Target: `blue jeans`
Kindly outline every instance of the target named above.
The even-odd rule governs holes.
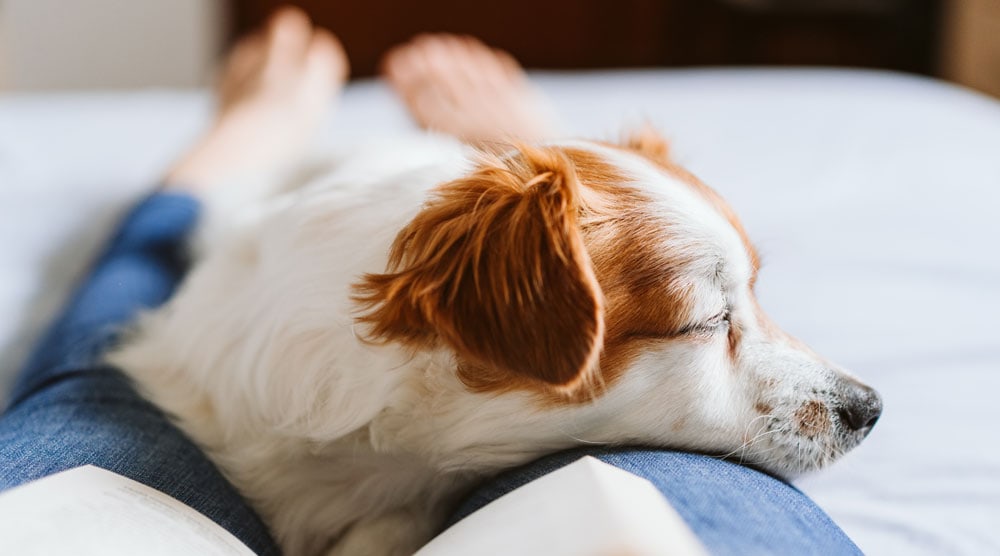
[[[175,497],[226,528],[258,554],[278,554],[278,549],[261,519],[201,451],[162,412],[138,395],[122,372],[102,364],[99,356],[115,343],[121,328],[141,312],[166,302],[187,270],[183,242],[198,220],[199,205],[184,195],[159,193],[139,204],[127,217],[66,308],[36,348],[18,378],[7,412],[0,419],[0,491],[73,467],[90,464],[124,475]],[[857,546],[810,500],[792,486],[750,469],[700,455],[639,448],[612,450],[579,450],[555,454],[499,476],[469,496],[453,517],[454,522],[508,491],[588,454],[654,482],[713,554],[857,554]]]

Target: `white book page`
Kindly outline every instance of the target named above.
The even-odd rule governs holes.
[[[179,555],[186,554],[232,556],[254,554],[246,546],[228,532],[193,509],[165,494],[127,478],[93,466],[83,466],[54,475],[0,494],[0,554],[37,555],[71,554],[85,556]]]
[[[557,556],[703,556],[708,554],[683,520],[653,485],[644,479],[590,457],[585,457],[569,465],[531,482],[497,499],[448,529],[420,550],[416,556],[487,556],[534,555]]]

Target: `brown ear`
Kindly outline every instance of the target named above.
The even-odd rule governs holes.
[[[669,150],[669,142],[652,126],[647,124],[635,131],[628,133],[622,142],[622,146],[635,151],[652,161],[660,163],[666,163],[670,162]]]
[[[588,380],[597,362],[603,341],[603,300],[577,225],[579,185],[570,161],[558,151],[522,148],[518,154],[482,165],[473,175],[440,186],[424,209],[396,236],[387,273],[366,275],[355,287],[356,300],[369,309],[359,320],[369,325],[372,338],[428,346],[441,340],[472,366],[530,378],[571,391]]]

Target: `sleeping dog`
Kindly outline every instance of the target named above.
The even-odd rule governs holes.
[[[491,154],[431,137],[388,155],[382,149],[359,155],[303,187],[262,197],[244,210],[209,214],[217,231],[174,300],[141,321],[130,341],[110,358],[195,439],[263,516],[288,554],[408,554],[430,539],[457,497],[486,475],[580,443],[641,444],[733,456],[784,477],[827,465],[858,444],[876,422],[882,407],[878,394],[776,327],[754,300],[759,258],[734,213],[717,194],[670,160],[664,140],[647,130],[620,144],[574,141],[521,146]]]

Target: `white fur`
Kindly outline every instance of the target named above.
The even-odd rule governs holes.
[[[589,404],[542,405],[530,393],[478,394],[469,391],[456,376],[453,355],[445,350],[411,353],[392,345],[375,345],[359,340],[349,288],[366,272],[383,272],[393,236],[417,213],[429,188],[470,171],[470,152],[449,141],[429,140],[409,146],[358,153],[312,184],[268,198],[239,215],[214,214],[216,235],[207,241],[206,253],[167,307],[143,319],[132,341],[110,359],[132,375],[149,398],[171,413],[260,511],[287,554],[408,554],[430,538],[451,503],[479,478],[546,453],[579,444],[643,443],[739,455],[772,471],[791,474],[826,462],[860,441],[835,434],[807,440],[795,432],[793,414],[810,392],[830,385],[834,373],[818,358],[783,335],[776,338],[762,329],[748,285],[750,264],[738,233],[713,207],[684,184],[637,156],[581,142],[573,145],[595,151],[628,174],[658,200],[657,212],[684,232],[664,242],[664,248],[691,250],[697,262],[684,270],[697,300],[695,313],[708,319],[728,305],[746,330],[736,364],[728,357],[725,334],[706,333],[692,341],[668,339],[647,349],[610,390]],[[759,413],[760,402],[774,409],[767,416]]]

